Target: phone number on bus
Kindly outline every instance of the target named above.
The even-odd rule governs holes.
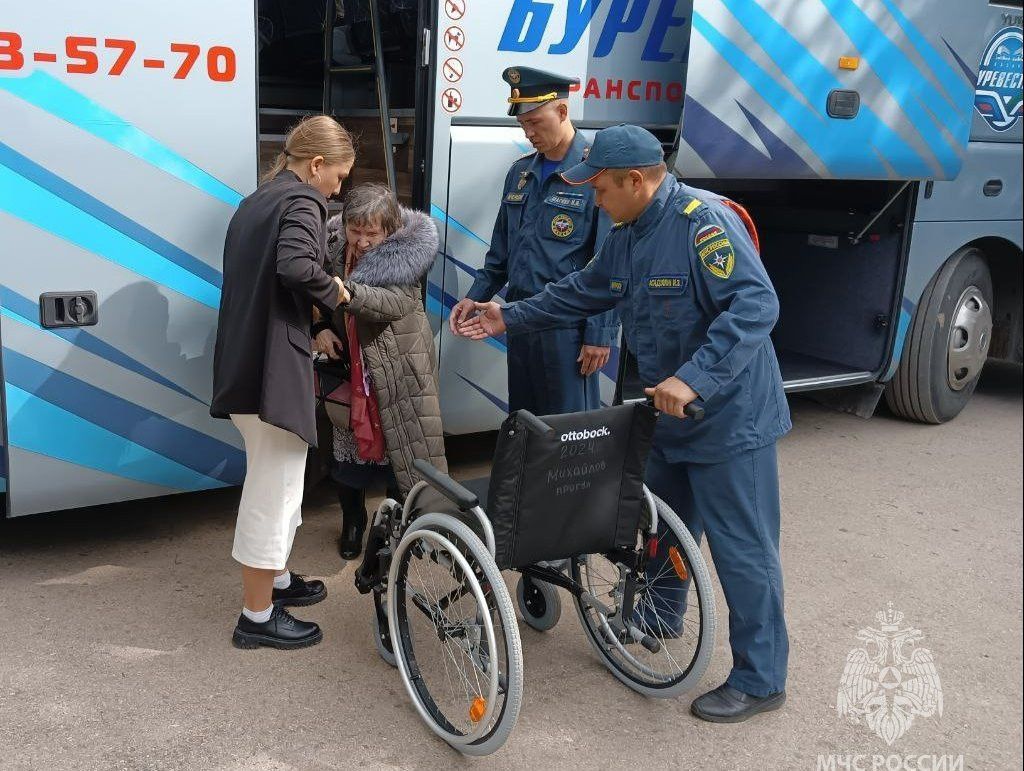
[[[68,74],[87,75],[103,73],[109,76],[121,76],[131,64],[137,51],[137,42],[130,39],[79,36],[67,36],[64,41],[63,64]],[[141,68],[156,70],[173,69],[173,79],[182,80],[194,73],[201,73],[203,68],[195,66],[202,56],[205,60],[205,73],[211,81],[225,83],[235,80],[237,70],[235,50],[218,44],[205,50],[198,44],[177,42],[169,44],[170,57],[166,58],[141,58]],[[29,61],[39,64],[61,65],[61,57],[55,51],[29,50],[25,47],[22,36],[15,32],[0,31],[0,72],[22,70]]]

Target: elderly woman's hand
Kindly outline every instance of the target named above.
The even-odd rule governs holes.
[[[314,343],[315,350],[328,356],[328,358],[337,360],[341,358],[343,351],[343,346],[342,342],[332,329],[324,329],[315,336]]]
[[[346,304],[350,301],[351,297],[349,292],[341,278],[335,276],[333,279],[339,290],[337,302],[338,305]]]

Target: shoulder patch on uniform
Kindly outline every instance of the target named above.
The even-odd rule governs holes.
[[[727,234],[723,228],[716,224],[707,224],[698,228],[694,236],[694,248],[701,263],[712,275],[722,279],[728,279],[732,274],[735,264],[735,252]]]

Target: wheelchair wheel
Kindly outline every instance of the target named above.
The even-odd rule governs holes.
[[[540,632],[548,631],[556,625],[560,617],[561,609],[561,599],[556,588],[546,582],[530,579],[520,575],[516,589],[517,604],[524,621],[530,627]]]
[[[696,685],[706,670],[713,650],[716,619],[713,589],[708,569],[698,546],[675,512],[662,501],[654,497],[659,521],[658,553],[667,556],[664,560],[650,562],[646,574],[637,581],[633,612],[630,619],[622,619],[623,587],[627,569],[602,555],[588,555],[572,560],[572,575],[587,594],[576,598],[577,612],[592,646],[616,678],[637,692],[651,697],[668,698],[677,696]]]
[[[388,615],[395,658],[411,700],[431,730],[459,751],[468,755],[487,755],[504,745],[518,717],[523,691],[522,651],[515,614],[510,595],[489,551],[466,524],[447,514],[427,514],[416,519],[402,538],[392,558],[388,594]]]

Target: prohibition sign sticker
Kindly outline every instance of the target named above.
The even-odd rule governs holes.
[[[457,52],[461,50],[465,43],[465,34],[460,27],[453,25],[444,32],[444,43],[447,49],[453,52]]]
[[[457,82],[462,78],[464,71],[463,63],[457,58],[451,57],[444,62],[442,69],[445,79],[449,82],[453,83]]]
[[[459,90],[454,88],[447,88],[441,95],[442,108],[449,113],[455,113],[462,107],[462,96]]]
[[[460,19],[464,16],[466,9],[466,0],[445,0],[445,12],[449,19],[456,21]]]

